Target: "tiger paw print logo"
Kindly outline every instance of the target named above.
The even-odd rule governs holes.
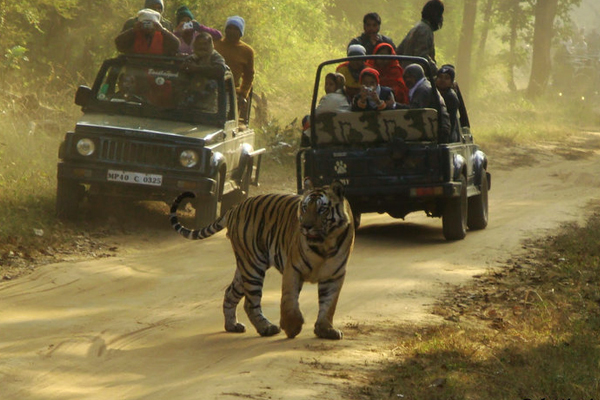
[[[339,175],[346,174],[347,172],[347,165],[342,161],[336,161],[335,167],[334,168],[335,172]]]

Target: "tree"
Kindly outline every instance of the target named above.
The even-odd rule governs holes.
[[[532,65],[529,83],[527,90],[527,94],[532,97],[536,97],[542,94],[547,86],[551,70],[551,46],[553,35],[553,30],[554,20],[556,16],[559,0],[538,0],[535,9],[535,17],[533,41],[533,46]]]
[[[471,75],[471,65],[473,42],[474,36],[475,22],[477,11],[477,0],[464,0],[463,19],[458,48],[457,69],[459,71],[461,79],[461,90],[466,97],[470,91]]]
[[[490,26],[493,8],[495,0],[486,0],[483,15],[483,21],[482,25],[480,38],[478,46],[477,55],[476,65],[480,66],[483,62],[485,51],[486,43],[490,29]]]

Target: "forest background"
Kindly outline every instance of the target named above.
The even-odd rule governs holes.
[[[91,85],[102,60],[118,55],[113,41],[126,19],[134,15],[144,4],[144,0],[0,0],[0,169],[0,211],[0,244],[17,248],[35,240],[40,247],[64,230],[54,216],[58,146],[66,131],[72,129],[82,111],[72,102],[78,85]],[[565,75],[555,75],[559,69],[554,56],[566,43],[575,41],[585,27],[589,33],[600,24],[600,5],[597,0],[445,0],[444,27],[435,33],[437,62],[455,64],[476,139],[488,151],[496,145],[508,145],[565,135],[584,126],[600,126],[599,113],[593,109],[597,103],[600,74],[597,56],[592,67],[584,70],[595,74],[596,85],[586,77],[575,80],[572,67],[567,64]],[[247,20],[243,40],[254,48],[256,74],[253,91],[269,101],[267,117],[260,122],[251,120],[259,141],[280,164],[293,162],[300,135],[300,120],[309,110],[316,68],[323,60],[344,57],[348,42],[363,32],[363,14],[377,11],[382,17],[381,33],[391,37],[397,45],[419,18],[425,0],[243,0],[232,2],[213,0],[165,0],[164,16],[173,22],[176,8],[187,4],[200,23],[223,31],[226,17],[239,14]],[[570,89],[569,96],[561,96],[563,89]],[[0,261],[5,253],[0,245]]]
[[[316,66],[323,60],[345,56],[345,50],[350,39],[362,33],[362,17],[366,12],[377,11],[382,17],[381,33],[391,37],[397,45],[419,19],[424,0],[401,1],[381,0],[247,0],[232,2],[212,0],[166,1],[164,16],[173,21],[176,8],[186,3],[201,24],[223,30],[226,17],[238,14],[246,19],[246,30],[243,40],[250,44],[256,51],[256,68],[255,91],[272,100],[272,116],[284,120],[297,116],[297,111],[308,108]],[[574,24],[571,18],[574,10],[580,9],[583,0],[446,0],[444,27],[435,34],[438,66],[447,63],[456,65],[458,78],[469,97],[478,98],[482,93],[527,88],[533,96],[543,94],[550,81],[551,49],[577,34],[586,22],[591,30],[593,21],[600,22],[600,6],[584,0],[582,16],[596,18]],[[70,112],[77,111],[72,101],[77,85],[91,83],[102,60],[117,55],[114,40],[126,19],[134,15],[143,5],[143,0],[23,0],[18,2],[0,1],[0,50],[4,56],[0,63],[0,92],[20,96],[31,93],[42,103]]]

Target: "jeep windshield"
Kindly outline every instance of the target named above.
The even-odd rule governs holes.
[[[179,70],[183,59],[179,58],[122,56],[105,62],[96,79],[91,98],[84,111],[101,112],[181,121],[193,123],[222,124],[230,112],[230,100],[224,95],[223,81],[208,78],[198,73],[191,74]]]

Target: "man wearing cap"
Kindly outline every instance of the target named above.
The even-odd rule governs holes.
[[[245,20],[240,16],[231,16],[227,18],[225,25],[225,37],[214,43],[215,49],[222,55],[232,72],[236,86],[236,90],[238,97],[240,118],[244,119],[247,112],[247,100],[251,90],[255,73],[254,66],[254,52],[253,48],[241,40],[245,29]]]
[[[163,0],[145,0],[144,9],[151,9],[161,14],[160,20],[160,24],[167,30],[172,31],[173,29],[172,23],[168,19],[163,18],[162,14],[164,10],[164,4]],[[132,28],[137,20],[137,16],[128,19],[124,24],[122,28],[122,31]]]
[[[430,0],[423,6],[421,14],[422,18],[407,34],[396,50],[397,55],[417,56],[427,58],[432,74],[437,71],[435,56],[434,32],[442,28],[443,22],[444,3],[440,0]]]
[[[459,137],[459,129],[457,121],[460,102],[457,94],[453,88],[455,77],[455,70],[453,66],[449,64],[444,64],[437,72],[436,81],[436,86],[444,99],[449,114],[452,136],[451,141],[458,141]]]
[[[124,53],[147,54],[175,56],[179,47],[179,40],[174,34],[162,27],[160,20],[160,13],[150,9],[143,9],[138,12],[136,21],[133,27],[122,32],[115,38],[115,43],[118,51]]]
[[[379,33],[381,25],[381,17],[375,12],[366,14],[363,18],[363,28],[364,32],[359,36],[351,40],[348,46],[356,44],[362,45],[365,49],[367,54],[373,54],[375,47],[381,43],[388,43],[395,48],[395,44],[393,43],[392,39]]]
[[[361,86],[359,82],[360,74],[365,67],[365,59],[348,61],[347,61],[337,66],[336,72],[341,73],[345,78],[346,83],[345,85],[346,93],[351,99],[360,92]],[[366,50],[361,44],[353,44],[348,47],[347,52],[347,57],[356,56],[362,56],[366,55]]]

